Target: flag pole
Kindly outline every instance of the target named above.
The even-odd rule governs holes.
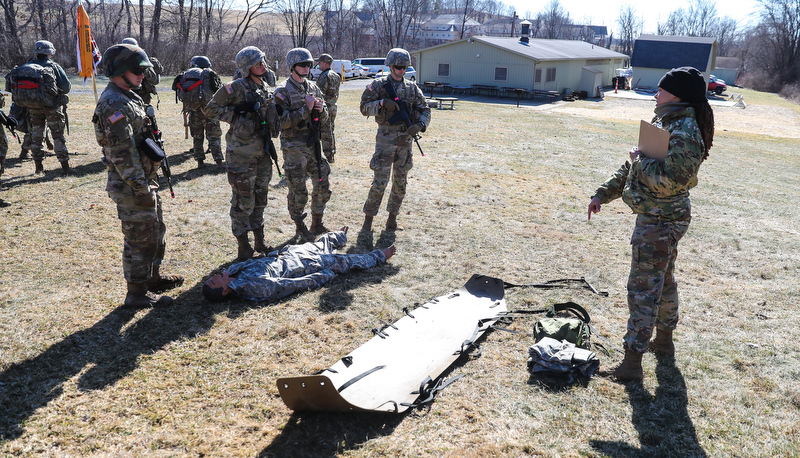
[[[95,73],[94,68],[92,74],[92,79],[94,94],[95,101],[97,104],[98,100],[98,97],[95,78]]]

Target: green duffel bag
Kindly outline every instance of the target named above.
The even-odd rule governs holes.
[[[546,316],[535,323],[533,327],[533,333],[536,342],[539,342],[542,338],[547,337],[560,341],[565,340],[575,345],[580,348],[589,349],[591,344],[590,317],[584,308],[573,302],[554,304],[552,308],[547,312]],[[555,316],[561,312],[571,313],[577,318]]]

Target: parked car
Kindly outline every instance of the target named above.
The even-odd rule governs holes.
[[[411,80],[412,82],[416,82],[416,72],[413,66],[409,66],[406,71],[405,78]],[[390,71],[388,67],[374,76],[377,78],[383,76],[389,76]]]
[[[714,92],[716,95],[720,95],[727,90],[727,86],[724,80],[716,78],[714,75],[710,75],[708,86],[708,91]]]
[[[354,74],[351,62],[346,60],[334,60],[332,63],[331,70],[335,72],[341,76],[344,68],[344,75],[343,75],[345,79],[354,77]],[[317,79],[322,72],[319,68],[319,66],[317,63],[310,71],[309,76],[311,80]]]
[[[359,64],[353,64],[353,69],[354,77],[357,78],[366,78],[368,74],[368,68]]]
[[[375,57],[373,58],[358,58],[353,61],[353,64],[358,64],[367,68],[367,77],[373,77],[384,69],[385,58],[381,57]]]

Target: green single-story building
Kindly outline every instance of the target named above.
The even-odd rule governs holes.
[[[571,40],[535,39],[504,37],[476,36],[415,51],[416,60],[417,81],[447,83],[451,86],[491,85],[500,88],[521,88],[529,91],[538,90],[563,92],[568,91],[586,91],[591,98],[599,95],[598,86],[611,85],[616,68],[624,67],[629,56],[589,43]]]

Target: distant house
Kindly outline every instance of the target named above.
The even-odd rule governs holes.
[[[718,44],[715,38],[680,36],[641,35],[635,42],[631,60],[633,71],[632,85],[636,88],[650,88],[655,90],[661,78],[668,71],[674,68],[685,66],[695,67],[703,73],[706,81],[715,67]]]
[[[616,68],[622,67],[628,56],[583,41],[538,39],[526,39],[507,37],[474,36],[470,38],[443,44],[416,51],[418,81],[446,82],[453,86],[469,86],[477,84],[563,92],[566,88],[575,91],[586,91],[591,98],[598,95],[597,86],[610,85]]]
[[[480,31],[481,24],[472,19],[468,19],[462,24],[464,19],[460,15],[454,14],[442,14],[440,15],[434,15],[423,21],[418,32],[417,39],[427,44],[437,44],[452,41],[461,36],[461,30],[463,24],[464,35],[472,35]]]

